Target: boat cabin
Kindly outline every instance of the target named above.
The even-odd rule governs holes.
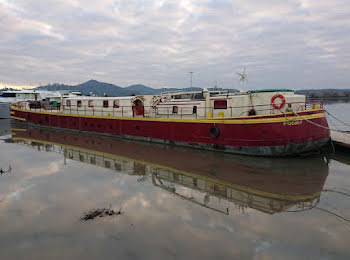
[[[114,97],[94,97],[83,96],[77,97],[63,98],[63,113],[80,114],[90,115],[111,116],[130,117],[141,116],[145,116],[145,109],[144,105],[145,97],[143,96]]]
[[[228,91],[218,90],[211,91],[177,92],[162,93],[154,104],[157,108],[157,115],[170,117],[169,116],[185,118],[187,117],[206,118],[218,118],[274,114],[284,112],[289,109],[296,111],[305,110],[305,96],[296,94],[291,90],[282,89],[280,90],[269,90],[253,91],[234,93]]]
[[[216,90],[169,92],[158,95],[147,95],[120,97],[109,97],[77,96],[75,95],[63,96],[61,101],[57,106],[53,106],[51,98],[46,98],[44,105],[40,104],[36,106],[29,104],[30,108],[43,108],[46,110],[51,109],[67,114],[94,115],[100,116],[123,117],[177,118],[184,119],[203,119],[220,118],[241,117],[282,113],[293,111],[302,111],[307,109],[307,103],[304,95],[296,95],[293,90],[282,89],[278,90],[264,90],[233,93],[228,91],[220,90]]]

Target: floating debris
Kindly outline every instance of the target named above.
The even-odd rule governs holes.
[[[122,215],[122,210],[120,209],[117,211],[113,211],[115,210],[111,209],[111,204],[110,206],[107,210],[107,208],[97,209],[93,209],[85,213],[84,214],[81,218],[82,221],[86,221],[96,219],[94,218],[98,217],[115,216]]]
[[[10,164],[7,170],[2,170],[4,169],[0,168],[0,175],[4,175],[2,174],[7,173],[11,174],[12,168]]]

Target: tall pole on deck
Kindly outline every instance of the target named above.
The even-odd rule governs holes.
[[[189,72],[190,74],[190,86],[192,90],[192,83],[193,73],[195,72]]]

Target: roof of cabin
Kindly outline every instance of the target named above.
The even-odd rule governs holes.
[[[134,98],[136,98],[139,96],[135,96],[117,97],[105,97],[87,96],[72,96],[74,97],[69,97],[66,99],[73,100],[130,100]]]
[[[264,89],[262,90],[250,90],[246,92],[249,93],[256,93],[271,92],[294,92],[294,90],[286,89]]]

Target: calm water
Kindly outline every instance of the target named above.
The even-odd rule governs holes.
[[[0,141],[0,167],[2,171],[0,178],[0,241],[1,259],[115,259],[349,259],[350,215],[350,154],[338,153],[331,159],[320,156],[288,159],[270,159],[228,155],[127,141],[112,138],[12,125],[12,139],[8,131],[9,121],[0,121],[0,134],[4,140]],[[87,221],[80,220],[88,210],[110,207],[115,210],[121,209],[122,215],[100,217]],[[326,109],[349,122],[349,115],[341,111],[349,111],[350,104],[329,104]]]
[[[327,111],[333,115],[338,119],[339,119],[344,122],[349,124],[350,120],[350,112],[349,114],[350,108],[350,102],[344,103],[340,101],[336,102],[334,101],[331,103],[326,103],[324,107],[325,107],[326,111]],[[334,118],[330,116],[327,117],[329,125],[332,129],[347,130],[349,130],[350,128],[349,126],[346,126],[342,123],[338,121]]]

